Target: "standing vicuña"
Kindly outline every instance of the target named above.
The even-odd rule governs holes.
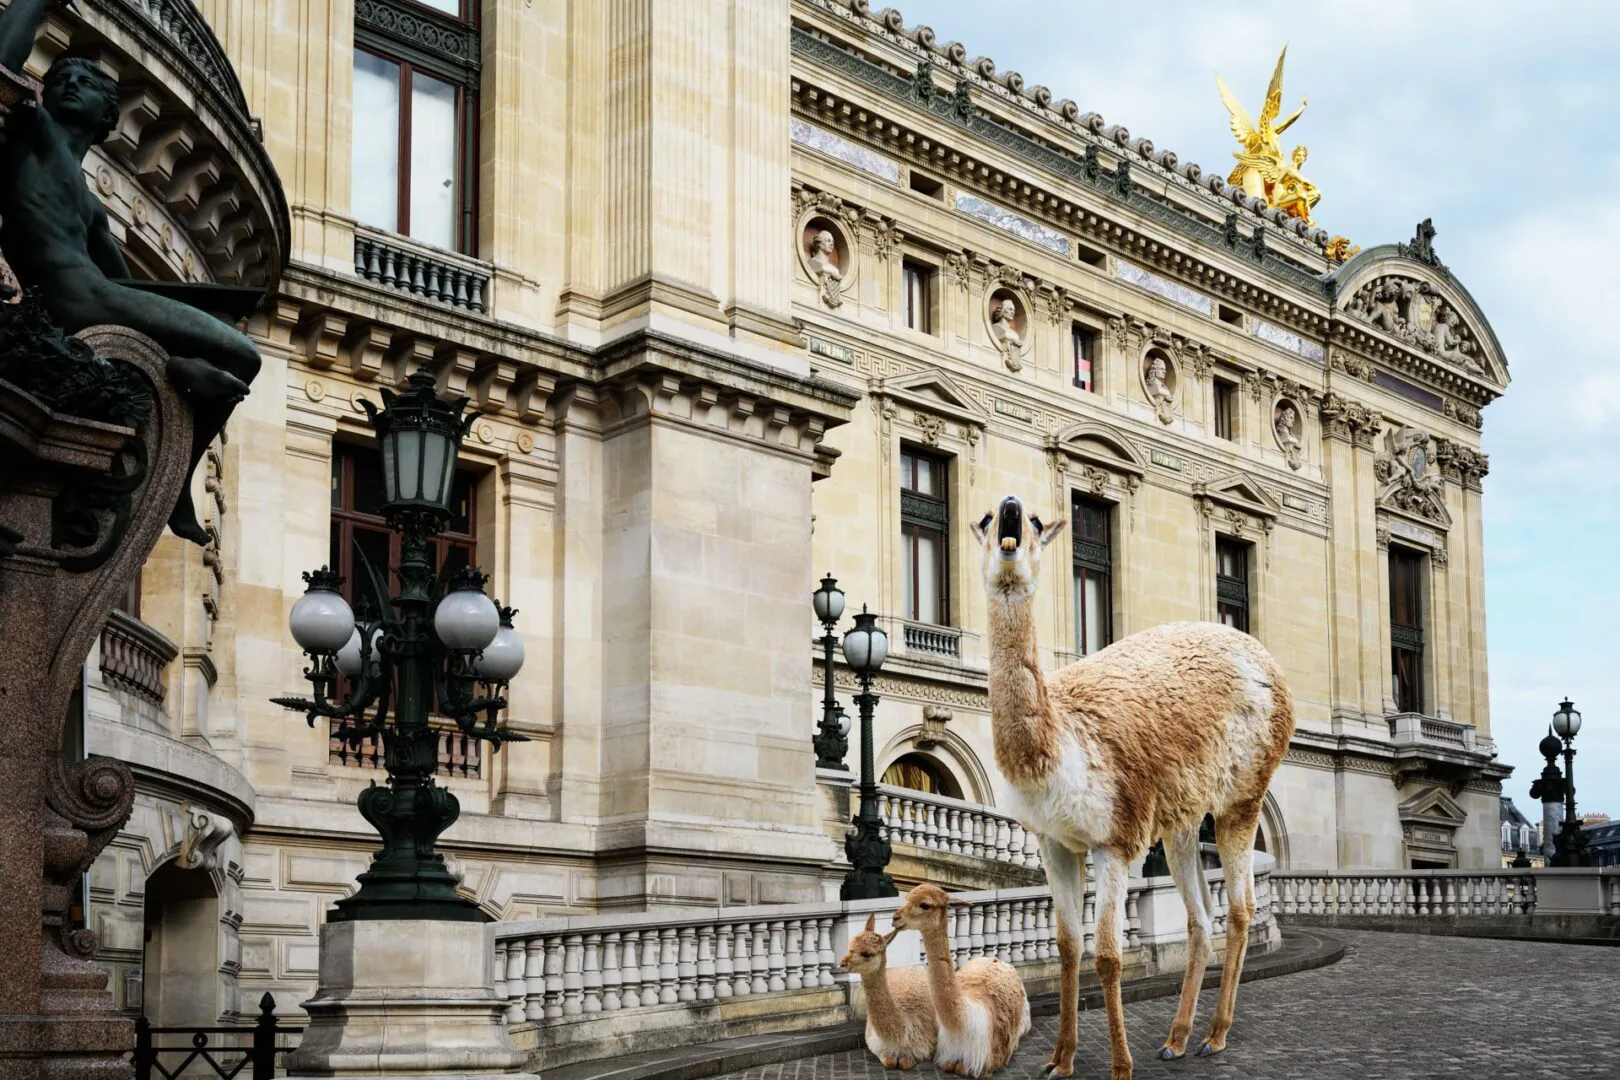
[[[869,915],[864,931],[853,937],[841,965],[845,971],[860,976],[866,999],[868,1017],[865,1030],[867,1046],[886,1068],[906,1070],[933,1057],[936,1045],[936,1018],[924,970],[920,965],[888,969],[886,950],[899,928],[883,936],[875,932],[875,915]]]
[[[982,957],[968,962],[959,969],[954,968],[947,924],[948,896],[940,887],[922,883],[911,890],[891,921],[896,930],[915,929],[921,933],[927,955],[927,978],[937,1020],[938,1043],[933,1057],[940,1070],[979,1078],[1004,1066],[1031,1025],[1027,993],[1015,968],[995,957]]]
[[[1292,697],[1278,664],[1252,636],[1209,622],[1172,624],[1137,633],[1044,679],[1040,666],[1032,613],[1041,550],[1061,532],[1062,520],[1045,526],[1010,495],[972,530],[982,545],[990,640],[989,687],[995,759],[1009,783],[1009,810],[1040,837],[1055,908],[1062,973],[1059,1037],[1045,1072],[1071,1076],[1076,1043],[1084,852],[1092,851],[1097,875],[1096,967],[1106,998],[1114,1080],[1128,1080],[1132,1072],[1120,994],[1121,935],[1129,870],[1157,837],[1163,839],[1172,875],[1188,912],[1188,950],[1179,1006],[1160,1057],[1183,1055],[1211,948],[1211,903],[1200,860],[1198,830],[1205,813],[1213,813],[1229,903],[1225,961],[1216,1013],[1199,1055],[1218,1053],[1225,1048],[1255,905],[1252,869],[1253,844],[1266,790],[1295,729]]]

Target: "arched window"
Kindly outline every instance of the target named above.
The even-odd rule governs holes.
[[[917,753],[908,753],[897,759],[885,769],[880,782],[884,784],[958,799],[962,799],[962,790],[955,778],[934,759]]]
[[[1503,846],[1511,846],[1512,842],[1512,824],[1509,822],[1504,822],[1501,827],[1502,839]]]

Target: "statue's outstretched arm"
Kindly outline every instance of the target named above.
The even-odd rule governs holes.
[[[15,73],[22,74],[24,66],[33,48],[36,32],[47,0],[13,0],[0,16],[0,64]]]

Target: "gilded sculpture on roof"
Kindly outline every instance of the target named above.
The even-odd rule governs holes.
[[[1320,198],[1320,190],[1300,172],[1308,155],[1307,147],[1297,145],[1288,155],[1283,152],[1278,137],[1298,120],[1308,103],[1303,97],[1298,108],[1279,121],[1286,45],[1277,62],[1256,123],[1220,76],[1216,75],[1217,86],[1230,118],[1231,130],[1241,144],[1241,150],[1233,152],[1239,163],[1229,175],[1228,182],[1243,189],[1249,196],[1263,198],[1268,205],[1314,226],[1311,211]]]

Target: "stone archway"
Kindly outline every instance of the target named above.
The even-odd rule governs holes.
[[[964,789],[949,766],[933,755],[919,751],[913,750],[899,756],[886,767],[881,778],[881,783],[961,800],[963,796]]]
[[[155,1026],[213,1026],[220,1021],[221,1006],[220,953],[221,899],[212,875],[204,869],[187,869],[172,860],[158,867],[146,880],[144,902],[145,937],[142,962],[142,1014]]]

